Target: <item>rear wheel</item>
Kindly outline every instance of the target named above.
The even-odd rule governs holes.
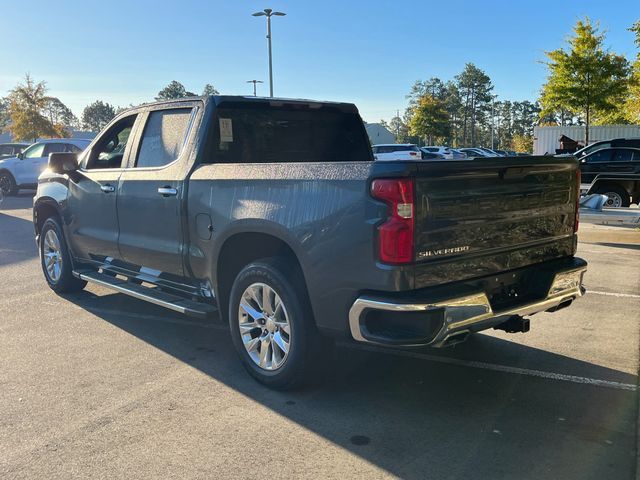
[[[229,318],[232,340],[245,368],[258,381],[272,388],[285,389],[300,385],[303,380],[309,380],[314,357],[318,352],[318,346],[322,343],[313,321],[302,282],[292,282],[292,270],[286,262],[270,259],[254,262],[243,268],[234,281],[229,301]]]
[[[624,188],[617,185],[608,184],[598,187],[597,193],[607,195],[608,198],[604,206],[607,207],[617,208],[622,207],[630,207],[631,199],[629,194]]]
[[[17,185],[14,178],[9,172],[4,171],[0,173],[0,188],[1,192],[5,195],[15,195],[18,191]]]
[[[58,222],[55,218],[48,218],[44,223],[40,235],[40,245],[39,245],[41,264],[44,275],[49,287],[57,293],[69,293],[81,290],[86,286],[86,282],[77,278],[72,275],[72,266],[63,232]]]

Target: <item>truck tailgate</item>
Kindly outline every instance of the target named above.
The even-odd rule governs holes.
[[[468,161],[427,162],[419,164],[415,186],[416,194],[415,240],[416,262],[415,287],[418,288],[502,272],[529,265],[571,255],[575,252],[574,226],[578,185],[576,179],[577,161],[572,157],[528,157],[516,158],[477,159]]]

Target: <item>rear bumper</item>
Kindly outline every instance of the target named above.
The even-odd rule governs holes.
[[[550,280],[545,294],[538,298],[513,304],[506,308],[492,308],[487,291],[478,291],[431,301],[427,298],[413,299],[409,302],[377,295],[362,295],[356,299],[349,311],[349,324],[352,337],[357,341],[382,345],[405,346],[444,346],[451,343],[471,332],[483,330],[500,324],[514,317],[523,317],[546,311],[554,311],[567,306],[586,292],[582,284],[583,276],[587,269],[587,263],[577,258],[572,258],[550,274]],[[381,328],[371,328],[372,323],[386,317]]]

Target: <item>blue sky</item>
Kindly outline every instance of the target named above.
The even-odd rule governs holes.
[[[365,121],[388,119],[406,106],[405,96],[414,80],[437,76],[448,80],[463,69],[465,62],[473,62],[491,76],[500,99],[535,100],[545,78],[544,51],[560,47],[577,19],[587,15],[607,30],[607,45],[630,58],[636,54],[632,34],[625,29],[640,18],[640,0],[488,1],[449,0],[445,2],[410,0],[383,1],[221,0],[166,2],[157,1],[28,0],[0,0],[2,18],[19,20],[23,23],[5,29],[0,54],[0,95],[5,95],[28,71],[37,80],[47,80],[50,94],[58,97],[79,115],[85,105],[97,99],[124,106],[152,100],[158,90],[175,78],[197,93],[209,82],[224,94],[250,94],[252,86],[245,81],[256,78],[265,81],[257,93],[268,95],[266,19],[252,17],[250,13],[268,7],[288,13],[273,20],[274,88],[276,96],[356,102]]]

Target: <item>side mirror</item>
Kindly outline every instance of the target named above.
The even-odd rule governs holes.
[[[21,160],[25,159],[24,158],[24,153],[22,152],[20,152],[15,156]]]
[[[52,172],[60,174],[67,174],[74,171],[78,170],[78,156],[76,153],[62,152],[56,153],[50,153],[48,161],[48,167]]]

